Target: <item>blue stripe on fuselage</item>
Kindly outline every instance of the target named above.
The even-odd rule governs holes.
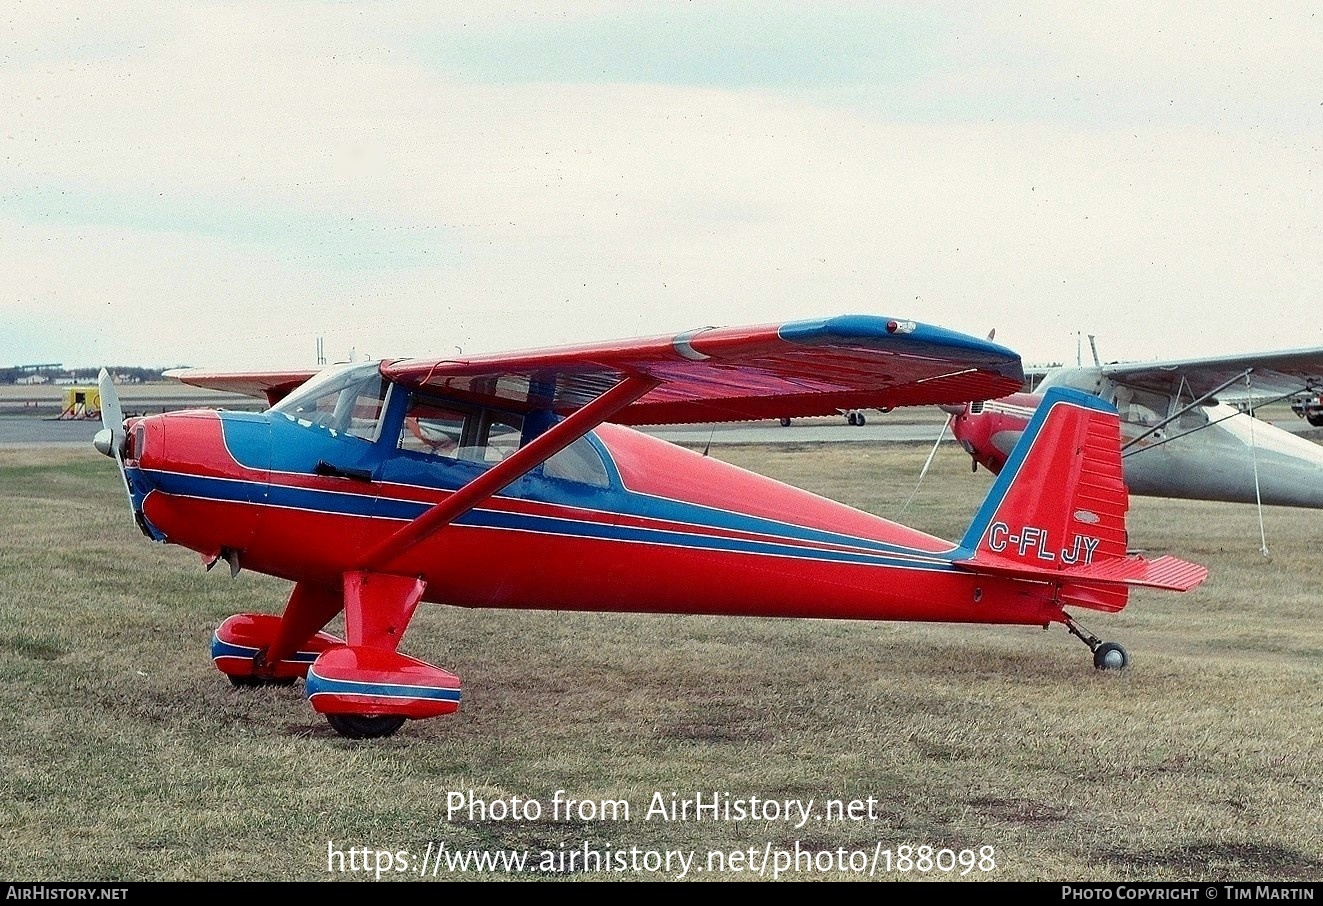
[[[854,547],[876,552],[940,558],[944,556],[899,545],[698,504],[650,495],[626,489],[607,446],[591,431],[585,437],[600,457],[608,473],[608,488],[599,488],[545,477],[537,470],[519,478],[501,492],[501,496],[611,515],[630,516],[715,529],[791,539],[812,544]],[[231,455],[242,464],[266,463],[268,455],[273,473],[308,474],[319,459],[371,469],[375,458],[384,454],[381,445],[300,423],[287,416],[270,417],[248,413],[222,413],[222,425]],[[429,505],[349,492],[343,494],[271,484],[268,501],[272,505],[355,516],[371,516],[408,521],[418,517]],[[392,485],[453,492],[485,470],[481,464],[433,458],[391,450],[376,477]],[[259,428],[269,422],[271,427],[269,455],[261,452],[264,434]],[[262,500],[260,493],[248,499]]]
[[[271,417],[264,413],[253,413],[222,411],[217,413],[220,418],[224,443],[229,454],[237,463],[251,470],[265,471],[268,467],[272,456]]]
[[[803,530],[803,534],[826,535],[830,540],[799,536],[797,527],[749,517],[749,524],[739,530],[772,536],[766,539],[719,537],[675,529],[629,526],[550,515],[519,513],[477,507],[455,521],[468,527],[531,532],[620,542],[657,544],[712,550],[916,568],[940,568],[949,557],[847,536]],[[412,521],[435,505],[424,502],[378,498],[364,494],[274,485],[269,488],[267,505],[328,514]],[[180,496],[247,504],[252,482],[155,471],[151,479],[162,492]],[[839,550],[795,545],[791,541],[827,543],[869,550]],[[690,511],[689,523],[699,527],[715,527],[692,518],[698,514]],[[680,508],[685,505],[670,501],[671,507]],[[612,511],[598,511],[610,517]],[[921,559],[908,559],[897,554]]]

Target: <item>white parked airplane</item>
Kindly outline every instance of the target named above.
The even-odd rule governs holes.
[[[1142,363],[1120,363],[1056,368],[1047,373],[1033,391],[951,410],[953,434],[975,463],[998,473],[1047,388],[1058,385],[1084,390],[1115,404],[1121,414],[1124,476],[1131,493],[1139,495],[1323,508],[1323,447],[1246,413],[1271,402],[1323,390],[1323,347],[1266,353]]]

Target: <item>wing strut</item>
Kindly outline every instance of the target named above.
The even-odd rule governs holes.
[[[459,489],[453,494],[380,543],[365,555],[357,569],[366,571],[380,571],[426,537],[454,521],[634,402],[658,385],[658,379],[643,375],[631,375],[522,447],[510,456]]]
[[[1270,557],[1269,551],[1266,544],[1266,534],[1264,526],[1257,457],[1257,447],[1255,443],[1254,423],[1257,419],[1254,409],[1252,387],[1248,369],[1245,374],[1245,383],[1250,400],[1248,413],[1250,417],[1250,440],[1257,508],[1261,538],[1261,553],[1266,558]]]

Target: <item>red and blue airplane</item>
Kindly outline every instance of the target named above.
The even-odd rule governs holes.
[[[229,617],[214,631],[212,661],[237,685],[296,682],[302,676],[310,703],[345,737],[383,737],[414,720],[455,712],[461,699],[459,677],[398,650],[420,602],[460,606],[1064,626],[1090,646],[1100,670],[1127,666],[1125,648],[1084,631],[1066,607],[1118,612],[1134,585],[1186,591],[1204,580],[1206,569],[1166,555],[1151,561],[1128,553],[1117,416],[1110,403],[1064,388],[1045,398],[961,541],[951,543],[654,438],[627,426],[816,416],[848,409],[960,403],[1003,396],[1022,386],[1019,356],[989,341],[910,321],[856,315],[749,328],[707,328],[672,336],[452,359],[413,359],[342,365],[320,371],[229,374],[191,370],[174,373],[188,384],[264,396],[271,407],[262,413],[201,409],[124,420],[110,377],[101,376],[104,425],[95,446],[119,463],[136,524],[149,538],[199,551],[208,567],[220,561],[294,582],[284,613]],[[343,610],[344,639],[323,630]]]

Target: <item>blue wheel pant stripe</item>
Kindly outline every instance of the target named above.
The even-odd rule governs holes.
[[[438,700],[439,701],[460,701],[461,693],[460,689],[387,683],[378,683],[344,680],[329,679],[310,671],[306,681],[306,692],[309,698],[319,695],[366,695],[393,698]]]

